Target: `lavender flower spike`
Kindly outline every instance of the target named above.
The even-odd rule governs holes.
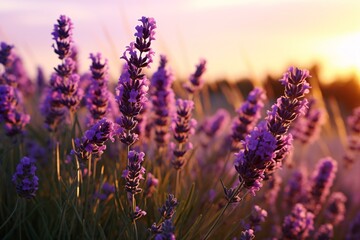
[[[90,160],[91,156],[99,158],[103,152],[106,148],[105,144],[107,140],[115,141],[113,137],[115,133],[114,128],[114,123],[106,118],[104,118],[95,124],[89,129],[85,132],[84,136],[80,139],[75,139],[75,148],[72,153],[76,155],[82,167]]]
[[[166,69],[167,60],[165,56],[161,54],[160,59],[160,64],[157,71],[153,75],[151,81],[151,100],[155,116],[154,122],[155,126],[155,140],[159,147],[166,146],[169,141],[170,136],[169,132],[169,128],[172,114],[175,110],[173,107],[175,102],[174,93],[171,87],[174,79],[172,72]]]
[[[343,193],[339,192],[335,192],[330,195],[330,197],[325,211],[325,215],[327,219],[327,220],[335,226],[337,225],[344,220],[346,209],[345,202],[346,204],[347,198]]]
[[[348,138],[347,143],[348,141],[347,151],[344,157],[345,168],[346,167],[348,168],[353,165],[357,158],[360,152],[360,107],[356,107],[353,111],[351,115],[347,118],[347,123],[349,130]]]
[[[157,240],[175,240],[176,238],[174,232],[175,232],[175,228],[173,225],[171,220],[170,219],[166,219],[161,225],[160,230],[159,228],[159,233],[157,233],[154,239]]]
[[[298,239],[306,239],[308,236],[310,231],[312,231],[314,227],[313,225],[314,215],[310,212],[308,212],[304,206],[302,204],[298,203],[299,204],[296,204],[292,210],[291,214],[285,217],[282,227],[283,237],[283,239],[289,240]]]
[[[204,83],[203,79],[201,79],[201,78],[203,74],[206,70],[206,61],[205,59],[201,59],[199,64],[196,66],[196,70],[195,71],[190,77],[190,81],[184,84],[184,88],[190,93],[193,93],[201,89]]]
[[[128,155],[129,165],[128,163],[127,169],[123,171],[122,176],[125,180],[126,182],[125,186],[125,190],[129,193],[133,195],[140,193],[143,190],[139,187],[140,181],[144,179],[143,175],[145,174],[145,169],[142,165],[144,161],[144,156],[146,155],[142,152],[139,153],[135,151],[130,151]]]
[[[319,227],[319,228],[316,232],[314,238],[316,240],[329,240],[333,239],[333,235],[334,235],[333,231],[333,227],[332,224],[327,223],[329,224],[324,224]]]
[[[6,44],[8,43],[2,42],[0,44],[0,64],[4,65],[5,69],[6,68],[11,64],[13,60],[13,56],[12,51],[13,46]]]
[[[256,232],[260,231],[261,229],[261,228],[260,224],[264,222],[265,222],[267,215],[268,215],[266,210],[263,209],[257,205],[254,205],[252,209],[252,210],[251,214],[249,218],[250,225],[248,228],[252,229]]]
[[[34,198],[38,189],[38,180],[39,180],[35,173],[36,169],[35,162],[34,160],[27,157],[23,157],[20,161],[16,168],[16,172],[14,174],[12,178],[12,182],[16,185],[16,190],[19,196],[27,199],[31,199]]]
[[[248,229],[243,231],[242,231],[240,236],[239,239],[240,240],[253,240],[255,237],[254,230],[252,229]]]
[[[187,151],[192,148],[192,144],[189,141],[189,137],[195,132],[194,128],[196,124],[196,120],[192,119],[192,115],[191,111],[192,111],[194,107],[194,103],[190,100],[186,100],[178,99],[176,102],[177,109],[175,117],[173,120],[172,127],[174,138],[177,144],[172,144],[171,146],[173,150],[174,158],[172,161],[173,166],[177,169],[181,169],[184,164],[186,160],[184,156]]]
[[[154,38],[156,23],[154,19],[144,17],[139,20],[143,24],[136,27],[137,32],[135,34],[136,38],[136,42],[132,42],[126,49],[122,57],[126,62],[123,73],[120,77],[117,89],[117,100],[119,105],[119,109],[122,114],[120,121],[120,125],[122,128],[122,133],[120,136],[120,140],[125,144],[129,146],[133,144],[138,140],[138,135],[133,131],[138,123],[136,118],[144,107],[145,102],[147,101],[148,83],[146,76],[142,71],[144,67],[149,67],[154,53],[150,48],[151,42]]]
[[[160,215],[161,215],[163,219],[171,219],[175,212],[175,207],[179,204],[177,200],[174,196],[173,194],[169,194],[164,205],[160,208],[159,209]]]
[[[91,124],[103,118],[106,114],[108,106],[109,98],[109,93],[107,84],[108,80],[108,67],[106,58],[102,64],[102,57],[100,53],[95,54],[89,54],[92,61],[90,68],[92,75],[92,82],[88,90],[87,95],[86,101],[87,103],[87,107],[91,115],[89,122]]]
[[[264,105],[264,101],[266,98],[264,90],[260,88],[255,88],[248,94],[246,101],[242,105],[237,111],[238,115],[233,122],[232,129],[232,134],[231,136],[233,140],[233,151],[240,151],[239,145],[241,141],[245,139],[246,135],[250,133],[250,131],[254,128],[261,116],[260,113]]]
[[[243,149],[238,153],[234,155],[236,156],[235,163],[235,168],[239,175],[240,180],[244,185],[245,188],[249,189],[252,194],[255,195],[255,192],[259,190],[262,185],[262,182],[265,176],[264,173],[267,167],[273,162],[274,152],[276,148],[276,140],[274,136],[266,130],[265,124],[259,124],[246,138],[243,144]]]
[[[322,204],[325,202],[326,198],[330,192],[331,187],[335,178],[335,175],[337,171],[337,162],[330,157],[328,157],[320,160],[313,174],[309,189],[308,198],[306,206],[309,210],[317,214],[321,208]]]
[[[53,41],[54,39],[56,44],[57,45],[53,44],[54,51],[58,56],[61,60],[66,58],[70,56],[71,54],[71,45],[73,41],[72,38],[73,23],[72,23],[71,19],[64,15],[61,15],[57,21],[58,23],[54,25],[54,30],[52,33],[53,37]]]

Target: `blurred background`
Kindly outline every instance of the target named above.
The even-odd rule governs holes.
[[[322,82],[331,83],[338,79],[359,78],[360,71],[360,1],[354,0],[177,0],[170,1],[158,0],[105,0],[101,1],[89,0],[30,0],[0,0],[0,40],[15,45],[17,52],[22,56],[30,75],[35,76],[37,66],[41,65],[48,76],[59,62],[51,47],[53,43],[51,32],[60,14],[68,15],[74,22],[74,40],[79,49],[80,71],[87,71],[90,63],[88,57],[90,52],[102,52],[109,60],[113,79],[118,78],[122,62],[119,58],[127,45],[133,40],[134,27],[138,24],[138,19],[142,16],[150,16],[156,19],[158,28],[154,48],[157,55],[161,53],[168,55],[171,64],[178,78],[187,78],[201,58],[205,58],[208,62],[205,78],[210,82],[220,80],[236,81],[244,77],[254,79],[263,80],[269,75],[280,77],[290,64],[303,68],[309,68],[316,65]],[[150,71],[157,69],[155,63]]]

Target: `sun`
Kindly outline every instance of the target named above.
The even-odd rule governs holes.
[[[333,73],[338,73],[342,75],[355,74],[360,77],[360,32],[356,32],[349,34],[343,35],[332,38],[322,44],[322,54],[323,56],[329,71]]]

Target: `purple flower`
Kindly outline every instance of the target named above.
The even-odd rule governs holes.
[[[12,177],[12,181],[16,186],[16,190],[18,195],[23,198],[30,199],[34,198],[38,189],[38,180],[39,180],[35,173],[36,171],[35,161],[34,160],[27,157],[23,157],[20,161],[16,168],[16,171]]]
[[[347,200],[347,198],[343,193],[339,192],[335,192],[330,195],[330,197],[325,211],[325,215],[327,219],[327,220],[335,226],[337,225],[344,220],[345,212],[346,212],[346,208],[345,204]]]
[[[6,68],[12,63],[13,59],[13,55],[12,50],[13,46],[9,45],[6,43],[5,42],[1,42],[0,45],[0,63]]]
[[[122,176],[125,180],[126,182],[125,186],[125,190],[133,195],[140,193],[143,190],[139,187],[140,181],[144,179],[143,175],[145,174],[145,169],[142,165],[144,161],[144,156],[146,155],[142,152],[130,151],[128,154],[128,164],[127,169],[123,171]]]
[[[290,239],[288,240],[297,239],[305,239],[308,237],[310,230],[311,232],[314,228],[313,224],[314,216],[311,212],[308,212],[304,206],[302,204],[298,203],[293,208],[291,214],[285,217],[282,227],[283,237],[283,239]]]
[[[315,103],[315,99],[310,99],[308,104],[308,108],[306,110],[305,115],[301,116],[295,120],[295,124],[294,122],[293,127],[291,130],[292,136],[293,134],[294,139],[301,141],[303,144],[308,143],[312,143],[319,135],[322,124],[323,126],[324,120],[324,112],[319,109],[314,107]]]
[[[202,129],[208,138],[213,138],[217,135],[222,132],[222,131],[226,126],[230,117],[230,116],[227,110],[221,108],[216,111],[216,112],[212,117],[206,120],[205,121],[202,125],[201,129]]]
[[[159,180],[154,176],[150,173],[147,173],[146,182],[146,186],[145,193],[146,197],[151,197],[152,195],[155,191],[159,183]]]
[[[167,219],[161,224],[161,228],[159,229],[159,233],[156,234],[154,239],[157,240],[175,240],[176,238],[174,232],[175,232],[175,228],[173,225],[171,220],[169,219]]]
[[[277,99],[277,103],[272,106],[271,111],[268,111],[267,124],[268,130],[277,138],[277,147],[274,159],[275,161],[269,167],[266,172],[266,178],[268,180],[277,167],[281,167],[283,161],[287,156],[292,143],[292,137],[287,134],[290,125],[299,115],[304,114],[307,105],[307,101],[304,97],[309,91],[310,86],[306,79],[310,77],[308,70],[301,70],[297,68],[290,67],[280,80],[281,84],[285,86],[284,95]]]
[[[319,228],[316,232],[314,238],[316,240],[329,240],[333,239],[333,225],[328,223],[329,224],[324,224],[319,227]]]
[[[293,172],[290,179],[288,181],[286,186],[284,190],[284,200],[288,207],[292,207],[295,203],[301,202],[302,199],[304,195],[306,180],[305,173],[302,171],[298,170]]]
[[[203,87],[204,81],[201,77],[206,70],[206,61],[205,59],[201,59],[199,64],[196,66],[196,70],[195,71],[190,77],[189,82],[188,82],[184,84],[184,88],[190,93],[194,93],[194,92],[199,90]]]
[[[77,157],[79,161],[82,166],[90,160],[91,156],[99,158],[102,154],[106,148],[105,144],[107,140],[115,141],[113,137],[115,133],[114,126],[113,122],[105,118],[102,119],[95,124],[88,130],[84,134],[84,136],[80,139],[75,139],[75,148],[73,152]]]
[[[242,105],[237,111],[238,115],[233,122],[232,129],[232,134],[231,136],[233,140],[233,151],[238,151],[240,150],[239,146],[240,142],[244,140],[245,138],[256,125],[261,116],[261,111],[264,105],[264,101],[266,98],[264,90],[260,88],[255,88],[248,94],[246,101]]]
[[[360,239],[360,212],[358,212],[356,216],[352,221],[350,225],[349,229],[346,236],[346,240],[356,240]]]
[[[248,135],[243,143],[243,149],[238,153],[234,155],[236,156],[235,163],[235,168],[239,174],[240,180],[244,185],[245,188],[249,189],[252,194],[255,195],[255,191],[259,191],[259,190],[262,185],[262,181],[265,177],[264,173],[267,167],[273,161],[274,153],[276,146],[276,140],[274,136],[269,132],[267,130],[264,124],[260,124]]]
[[[101,200],[106,200],[111,194],[115,193],[115,186],[107,182],[106,182],[102,185],[101,192],[97,192],[94,196]]]
[[[242,231],[240,236],[239,239],[240,240],[251,240],[255,238],[254,230],[252,229],[248,229],[243,231]]]
[[[349,129],[348,139],[347,142],[348,142],[347,151],[344,157],[345,166],[348,168],[353,165],[353,164],[356,160],[360,152],[360,107],[358,107],[354,109],[352,114],[347,118],[347,125]]]
[[[172,115],[175,110],[173,108],[175,102],[174,93],[172,89],[172,85],[174,78],[172,72],[166,69],[167,59],[164,55],[160,55],[160,64],[156,72],[153,74],[150,87],[152,108],[155,114],[154,120],[155,130],[155,140],[158,146],[162,147],[167,145],[170,137],[169,130]]]
[[[177,200],[174,196],[173,194],[168,194],[168,196],[164,205],[160,208],[159,209],[160,214],[163,219],[171,219],[173,216],[174,215],[176,206],[179,204]]]
[[[57,21],[58,23],[54,25],[54,29],[52,33],[53,37],[53,40],[55,40],[55,44],[53,44],[54,51],[58,56],[61,60],[66,58],[70,56],[71,52],[72,36],[73,25],[71,19],[64,15],[61,15]]]
[[[134,221],[146,215],[147,214],[146,211],[145,211],[141,209],[137,206],[136,207],[136,208],[134,212],[132,213],[131,214],[131,219]]]
[[[92,61],[90,68],[92,75],[92,82],[88,89],[86,99],[87,107],[91,115],[89,122],[91,124],[103,118],[106,114],[108,110],[109,94],[107,83],[108,83],[108,67],[106,58],[102,64],[102,58],[100,53],[95,54],[89,54]]]
[[[130,43],[126,50],[121,58],[127,62],[124,66],[123,72],[120,77],[117,89],[117,95],[116,97],[119,105],[119,109],[122,114],[120,121],[120,125],[123,130],[120,139],[126,145],[130,146],[138,140],[138,134],[135,133],[135,129],[138,123],[137,117],[141,112],[147,99],[146,95],[148,91],[148,81],[145,75],[142,71],[144,67],[149,67],[154,53],[150,47],[151,46],[151,42],[154,38],[156,23],[153,18],[142,17],[139,21],[143,24],[136,27],[137,32],[135,33],[136,41]]]
[[[330,189],[333,183],[337,170],[337,162],[330,157],[328,157],[320,160],[317,165],[312,177],[309,188],[307,203],[306,207],[315,214],[317,214],[321,208],[327,197],[330,192]]]
[[[260,231],[261,229],[261,228],[260,224],[264,222],[265,222],[267,215],[268,215],[266,210],[263,209],[257,205],[254,205],[252,208],[251,214],[249,218],[249,227],[246,228],[251,229],[252,229],[256,232]]]
[[[189,141],[190,135],[194,134],[196,122],[192,117],[192,111],[194,107],[193,101],[187,100],[177,99],[176,104],[177,109],[172,124],[172,128],[174,139],[177,143],[175,147],[175,144],[170,145],[173,149],[174,159],[173,157],[172,163],[175,169],[181,169],[184,164],[186,160],[184,156],[187,151],[193,147]]]
[[[16,94],[16,89],[8,85],[0,85],[0,122],[3,122],[5,127],[5,132],[7,136],[14,136],[22,133],[25,127],[30,121],[30,115],[24,114],[17,110],[17,107],[19,95]]]

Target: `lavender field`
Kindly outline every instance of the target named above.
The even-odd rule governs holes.
[[[360,107],[345,111],[335,98],[326,98],[313,72],[295,67],[284,68],[284,75],[278,76],[279,94],[273,88],[254,81],[246,91],[234,83],[211,85],[205,82],[203,76],[207,68],[206,59],[200,59],[185,81],[178,80],[173,73],[171,60],[152,46],[160,29],[156,27],[156,19],[148,17],[140,17],[134,30],[134,40],[118,54],[122,69],[117,79],[110,79],[108,58],[101,53],[89,53],[88,72],[79,72],[76,41],[73,37],[75,23],[68,16],[62,15],[48,29],[52,35],[53,51],[60,61],[50,76],[46,76],[39,67],[36,80],[28,76],[16,47],[9,42],[0,42],[0,119],[1,123],[0,148],[0,239],[224,239],[239,240],[262,239],[339,239],[360,240],[360,178],[359,174],[360,138]],[[159,56],[159,62],[152,61],[155,55]],[[155,70],[153,74],[147,74],[150,67]]]

